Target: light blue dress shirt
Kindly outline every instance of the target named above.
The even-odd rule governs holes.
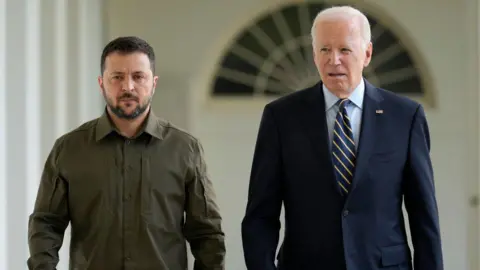
[[[347,112],[351,121],[352,128],[354,139],[355,144],[355,148],[358,149],[358,145],[361,125],[364,94],[365,90],[365,84],[363,78],[358,86],[357,86],[349,97],[350,103],[347,107]],[[333,132],[336,116],[339,110],[337,102],[340,99],[336,96],[325,87],[326,86],[322,84],[325,101],[326,118],[329,136],[330,148],[333,140]]]

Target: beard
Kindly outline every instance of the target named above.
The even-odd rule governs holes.
[[[124,94],[117,98],[117,102],[115,103],[112,98],[108,97],[106,93],[105,89],[101,89],[107,106],[113,114],[122,119],[129,120],[134,120],[145,112],[149,107],[151,103],[153,96],[153,89],[149,96],[142,102],[139,101],[138,97],[128,92],[124,93]],[[122,99],[130,99],[134,100],[138,103],[135,108],[132,112],[128,113],[119,105]]]

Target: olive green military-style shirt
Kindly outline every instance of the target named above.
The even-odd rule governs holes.
[[[194,256],[196,270],[223,270],[225,253],[224,234],[221,227],[221,219],[212,184],[208,177],[201,144],[194,137],[159,118],[150,112],[143,129],[135,138],[125,138],[117,132],[106,113],[99,118],[86,123],[57,139],[45,164],[33,212],[30,217],[28,233],[30,256],[27,263],[30,270],[55,270],[59,260],[58,252],[62,244],[65,230],[70,222],[71,229],[70,270],[187,270],[187,240]]]

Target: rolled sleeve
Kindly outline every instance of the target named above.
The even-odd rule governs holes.
[[[28,227],[28,240],[30,256],[27,262],[29,270],[35,270],[39,269],[46,270],[55,270],[59,261],[59,251],[62,245],[65,231],[69,223],[68,200],[68,186],[66,182],[59,174],[57,161],[61,146],[58,139],[48,157],[42,174],[33,212],[30,216]]]
[[[190,161],[189,172],[187,175],[186,198],[187,198],[186,209],[186,220],[184,230],[185,236],[190,245],[192,253],[195,259],[194,270],[225,270],[224,261],[226,250],[225,251],[224,233],[221,227],[221,217],[219,208],[216,202],[216,197],[213,185],[208,175],[203,153],[203,149],[199,141],[194,141],[192,149],[192,153]]]

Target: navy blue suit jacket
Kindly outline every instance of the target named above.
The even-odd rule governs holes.
[[[411,270],[413,265],[415,270],[443,270],[443,263],[438,214],[430,155],[430,142],[428,126],[422,106],[411,100],[376,87],[365,81],[365,92],[360,136],[355,173],[350,193],[345,198],[340,194],[333,170],[325,114],[325,105],[321,83],[278,99],[265,106],[261,121],[253,159],[246,212],[242,225],[242,237],[245,260],[248,270],[360,270],[393,269]],[[282,202],[285,209],[285,235],[278,256],[276,254],[279,238],[280,223],[279,219]],[[413,260],[407,238],[402,207],[403,199],[408,213],[414,253]],[[278,267],[274,264],[278,258]]]

